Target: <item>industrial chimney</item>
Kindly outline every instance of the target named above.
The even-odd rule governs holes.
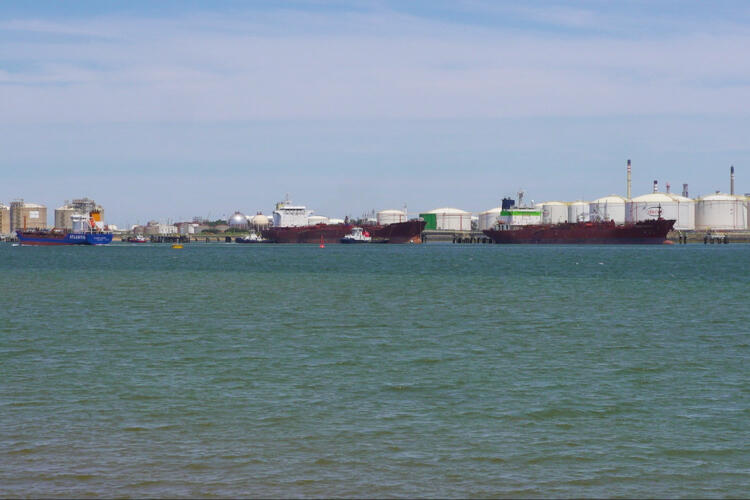
[[[671,191],[671,185],[668,181],[666,184],[666,193],[670,193]]]
[[[735,177],[734,168],[732,165],[730,168],[730,194],[733,195],[735,194]]]
[[[631,198],[631,186],[632,182],[631,173],[632,172],[631,167],[631,161],[629,158],[627,161],[627,199],[630,200]]]
[[[655,180],[653,182],[653,193],[657,193],[658,191],[658,182],[659,181]]]
[[[688,184],[684,182],[683,187],[682,196],[687,198],[689,197],[688,192]]]

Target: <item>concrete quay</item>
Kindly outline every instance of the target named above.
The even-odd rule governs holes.
[[[477,230],[467,231],[433,230],[424,230],[421,235],[422,243],[447,243],[445,242],[456,243],[483,244],[491,244],[494,242],[482,232]]]

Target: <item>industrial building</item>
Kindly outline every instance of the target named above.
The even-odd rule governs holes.
[[[10,214],[10,208],[4,204],[0,203],[0,235],[6,235],[11,233]]]
[[[590,220],[595,221],[613,221],[617,224],[624,224],[626,219],[625,214],[627,198],[613,194],[592,201],[589,205]]]
[[[377,212],[376,217],[376,223],[379,225],[386,225],[396,223],[407,222],[407,216],[406,212],[400,210],[394,209],[388,209],[386,210],[382,210]]]
[[[9,211],[10,219],[10,232],[26,228],[29,229],[47,229],[47,209],[44,205],[32,203],[25,203],[23,199],[19,199],[11,202]]]
[[[101,205],[97,205],[95,201],[88,198],[81,198],[70,201],[65,201],[64,205],[54,210],[54,227],[64,229],[73,229],[72,221],[73,215],[82,215],[87,217],[92,211],[99,211],[103,220],[104,216],[104,211]]]
[[[471,212],[469,212],[455,208],[439,208],[418,215],[425,221],[425,230],[471,231]]]
[[[139,226],[143,229],[138,234],[153,235],[170,235],[177,234],[178,230],[176,226],[171,224],[162,224],[157,221],[149,221],[146,226]]]

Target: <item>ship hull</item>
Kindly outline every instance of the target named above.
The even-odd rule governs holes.
[[[319,224],[314,226],[287,227],[271,228],[262,231],[262,236],[269,241],[275,243],[319,244],[322,242],[327,244],[334,243],[338,244],[343,237],[351,232],[353,226],[345,224],[336,224],[332,225],[324,224]]]
[[[406,243],[421,243],[421,235],[425,226],[425,221],[421,220],[409,220],[409,221],[384,225],[379,225],[363,226],[363,229],[370,233],[373,242],[378,242],[397,243],[401,244]]]
[[[277,243],[296,243],[319,244],[322,237],[323,243],[340,243],[344,236],[352,231],[353,226],[348,224],[321,224],[313,226],[287,227],[271,228],[262,231],[262,236],[272,242]],[[405,222],[386,225],[363,225],[362,228],[371,235],[372,243],[421,243],[421,235],[426,222],[419,220],[413,220]]]
[[[495,243],[510,244],[663,244],[675,220],[659,220],[645,221],[633,224],[616,225],[612,222],[568,223],[552,225],[533,225],[507,229],[493,229],[483,231],[485,235],[492,239]]]
[[[21,244],[27,246],[51,246],[74,245],[105,245],[111,243],[113,235],[110,233],[54,233],[35,231],[18,231],[17,235]]]

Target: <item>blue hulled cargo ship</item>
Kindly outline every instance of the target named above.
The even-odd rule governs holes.
[[[50,230],[16,230],[20,244],[38,246],[63,245],[105,245],[111,243],[113,236],[111,232],[105,231],[101,218],[101,213],[97,211],[92,211],[87,221],[85,215],[75,215],[71,217],[73,225],[73,230],[54,228]]]
[[[111,243],[113,234],[104,232],[98,233],[94,232],[76,233],[51,230],[52,231],[17,231],[19,242],[23,245],[103,245]]]

